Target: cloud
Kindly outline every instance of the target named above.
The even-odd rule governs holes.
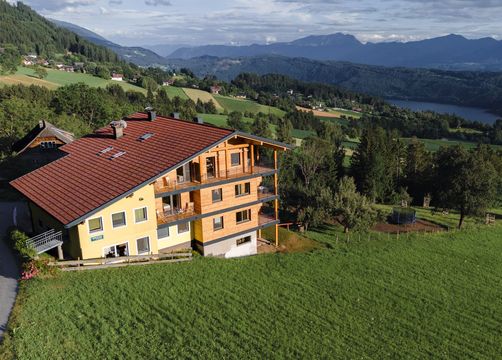
[[[89,6],[97,4],[97,0],[28,0],[23,2],[36,10],[43,11],[54,12],[64,10],[70,8],[74,8],[84,6]]]
[[[109,4],[110,6],[117,5],[121,5],[123,4],[123,0],[109,0]]]
[[[146,5],[151,6],[170,6],[173,4],[168,0],[146,0],[145,3]]]

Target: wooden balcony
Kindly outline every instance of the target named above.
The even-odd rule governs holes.
[[[187,219],[199,213],[194,210],[193,206],[188,206],[184,208],[180,208],[166,209],[163,211],[157,209],[157,224],[160,225],[166,224],[181,220]]]
[[[261,200],[274,197],[275,195],[274,191],[271,189],[267,187],[261,186],[259,186],[257,190],[258,198],[260,200]]]
[[[259,226],[265,226],[269,224],[271,224],[277,221],[277,220],[274,215],[270,214],[266,214],[260,213],[259,215],[258,222]]]
[[[231,179],[237,179],[244,176],[253,175],[266,174],[274,172],[275,170],[273,166],[265,165],[258,165],[245,171],[240,167],[224,171],[224,170],[217,172],[213,175],[205,174],[201,176],[193,176],[189,179],[184,179],[180,178],[174,181],[167,178],[164,178],[163,184],[155,183],[155,192],[156,194],[169,192],[198,186],[206,184],[217,183],[224,180]]]

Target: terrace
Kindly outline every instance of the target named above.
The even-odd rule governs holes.
[[[258,175],[267,175],[272,174],[276,171],[273,165],[265,164],[256,165],[245,169],[241,167],[232,168],[227,170],[209,171],[205,174],[200,174],[190,163],[187,171],[185,167],[185,171],[178,173],[175,180],[173,180],[168,177],[164,177],[161,182],[156,182],[154,186],[156,195],[192,188],[208,184],[215,184],[225,180],[236,179],[247,176]]]

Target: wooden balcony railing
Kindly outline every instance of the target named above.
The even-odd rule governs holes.
[[[155,183],[155,193],[161,193],[184,189],[189,187],[198,186],[203,184],[214,183],[227,179],[234,179],[245,176],[255,174],[262,174],[274,171],[274,167],[269,165],[257,165],[251,170],[250,166],[247,170],[242,169],[240,166],[232,169],[219,171],[212,174],[205,174],[201,176],[193,176],[189,179],[184,179],[180,177],[176,180],[172,180],[164,178],[163,184]]]
[[[162,211],[157,209],[157,221],[158,225],[166,224],[180,220],[186,219],[198,214],[194,208],[192,204],[183,208],[175,208],[167,210]]]

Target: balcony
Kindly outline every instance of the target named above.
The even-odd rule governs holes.
[[[157,209],[157,224],[160,225],[166,224],[186,219],[198,214],[194,208],[193,203],[189,203],[186,207],[182,208],[178,208],[176,207],[172,208],[168,207],[164,207],[163,211]]]
[[[195,175],[191,175],[189,179],[179,175],[175,181],[165,178],[162,184],[155,183],[155,194],[163,193],[181,190],[206,184],[218,183],[218,182],[229,179],[238,179],[238,178],[250,175],[255,175],[271,173],[275,171],[274,166],[262,164],[264,165],[255,165],[252,171],[249,167],[245,172],[240,166],[233,169],[217,171],[212,174],[204,174],[200,176]]]
[[[277,221],[274,215],[270,214],[262,213],[260,213],[258,217],[258,225],[260,226],[264,226],[275,223]]]
[[[269,198],[274,197],[275,195],[274,191],[270,188],[265,186],[259,186],[257,190],[258,198],[260,200],[266,199]]]

